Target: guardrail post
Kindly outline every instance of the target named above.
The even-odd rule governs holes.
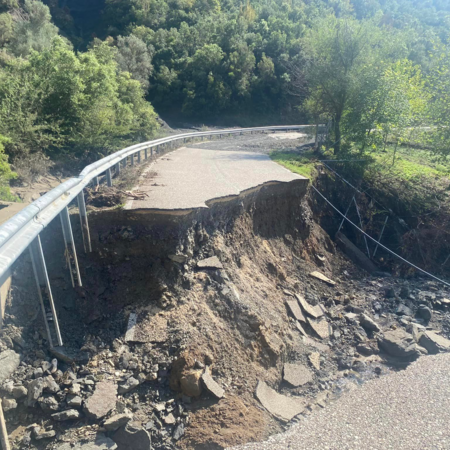
[[[75,283],[76,281],[81,288],[82,284],[79,269],[74,241],[68,208],[66,207],[60,212],[60,216],[64,240],[66,252],[65,253],[67,264],[69,268],[70,273],[73,287],[75,287]],[[77,278],[75,281],[75,277]]]
[[[120,175],[120,162],[116,164],[115,165],[115,175],[118,176]]]
[[[63,344],[60,332],[59,325],[49,280],[41,243],[39,235],[38,235],[29,246],[30,256],[36,281],[41,308],[48,337],[50,347],[53,348],[53,341],[48,321],[47,312],[46,313],[45,303],[48,303],[52,312],[52,317],[54,324],[58,345],[62,346]]]
[[[138,163],[141,163],[141,151],[137,152],[137,157]]]
[[[151,152],[150,155],[152,159],[153,157],[153,147],[151,147],[150,152]]]
[[[149,149],[145,148],[145,160],[149,159],[148,158],[148,150]]]
[[[106,173],[107,186],[111,187],[112,185],[112,181],[111,170],[112,169],[108,168],[105,173]]]
[[[125,157],[122,161],[122,167],[124,170],[127,166],[127,157]]]
[[[131,154],[130,156],[131,166],[134,166],[134,154]]]
[[[92,252],[92,250],[88,220],[85,202],[84,194],[83,190],[77,196],[79,211],[81,227],[83,241],[85,253]]]
[[[99,186],[99,180],[98,176],[97,176],[93,178],[93,182],[94,186],[95,187]]]

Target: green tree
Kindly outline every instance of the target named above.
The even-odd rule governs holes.
[[[16,56],[25,57],[29,55],[32,50],[41,51],[50,47],[54,37],[58,35],[58,29],[51,21],[51,17],[49,8],[41,2],[37,0],[25,0],[23,9],[15,11],[13,15],[14,24],[11,38],[7,49]]]
[[[150,85],[149,81],[153,68],[151,61],[153,51],[152,47],[145,44],[143,40],[132,34],[126,37],[119,36],[117,42],[118,51],[116,57],[119,69],[123,72],[129,72],[134,80],[139,81],[143,89],[147,91]]]

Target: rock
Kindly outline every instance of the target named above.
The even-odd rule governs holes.
[[[430,308],[425,305],[419,305],[417,312],[419,316],[423,318],[427,323],[431,320],[432,316],[432,312]]]
[[[44,378],[44,391],[47,392],[55,394],[56,393],[60,391],[60,387],[59,386],[55,381],[52,376],[49,376]]]
[[[306,332],[303,328],[299,321],[296,321],[295,323],[298,330],[302,335],[303,336],[308,336]]]
[[[15,409],[17,408],[17,404],[16,400],[12,399],[8,399],[6,398],[2,400],[2,405],[4,412],[6,412],[10,410]]]
[[[81,413],[77,410],[73,409],[69,409],[69,410],[64,411],[53,414],[52,415],[53,420],[58,421],[64,421],[77,419],[81,417]]]
[[[131,420],[131,416],[127,414],[118,414],[111,417],[105,421],[103,427],[108,431],[115,431],[121,427],[125,425]]]
[[[377,349],[376,349],[369,344],[365,343],[361,343],[356,346],[356,350],[362,355],[365,356],[369,356],[378,353]]]
[[[54,397],[46,397],[42,398],[42,396],[38,401],[39,405],[44,412],[50,414],[55,412],[59,410],[59,405],[57,401]]]
[[[213,379],[207,370],[202,376],[202,380],[206,389],[217,398],[223,398],[225,392],[223,388]]]
[[[308,368],[301,364],[288,364],[288,363],[284,365],[283,374],[283,379],[288,382],[291,386],[297,387],[301,386],[313,380],[313,376],[311,371]]]
[[[80,394],[81,390],[81,385],[78,383],[73,383],[71,387],[69,389],[69,393],[73,395],[75,395]]]
[[[378,344],[381,350],[392,356],[400,358],[413,360],[419,357],[422,353],[415,342],[413,336],[401,328],[386,332],[383,337],[378,339]]]
[[[422,335],[419,340],[419,344],[427,350],[431,354],[436,354],[440,352],[446,352],[450,351],[450,340],[443,337],[432,331],[426,330]]]
[[[84,410],[87,416],[92,419],[98,420],[105,416],[113,409],[115,408],[117,397],[117,388],[116,384],[110,381],[103,381],[97,384],[93,395],[86,400],[84,406]]]
[[[166,416],[165,416],[163,420],[166,425],[174,425],[176,422],[176,420],[173,414],[171,413]]]
[[[282,395],[278,393],[267,385],[264,381],[259,381],[256,390],[256,396],[267,411],[275,417],[285,422],[289,422],[294,417],[303,412],[305,408],[304,402],[299,398],[293,398]]]
[[[213,256],[205,259],[197,262],[197,268],[202,269],[217,269],[215,270],[223,269],[223,265],[217,257],[218,256]]]
[[[12,390],[12,394],[15,399],[20,399],[27,396],[28,392],[28,390],[23,386],[14,386]]]
[[[306,320],[301,310],[297,301],[295,300],[286,300],[286,303],[290,311],[294,318],[298,321],[306,322]]]
[[[97,438],[95,443],[92,442],[84,444],[77,443],[73,448],[70,444],[66,444],[58,446],[58,450],[115,450],[118,448],[116,443],[112,439],[108,438],[103,435],[99,434]]]
[[[77,408],[81,407],[82,403],[82,398],[78,396],[71,396],[67,401],[67,405],[73,408]]]
[[[168,255],[168,258],[173,261],[178,263],[182,264],[187,261],[188,257],[186,255],[180,254],[170,254],[172,255]]]
[[[151,438],[149,433],[144,429],[139,427],[133,426],[128,423],[126,426],[120,429],[114,434],[113,439],[118,445],[118,450],[151,450]]]
[[[309,275],[321,281],[322,281],[331,286],[335,286],[336,284],[336,282],[335,282],[320,272],[316,271],[312,272]]]
[[[1,383],[10,377],[16,370],[19,366],[20,362],[20,355],[12,350],[6,350],[0,354],[0,383]]]
[[[346,320],[348,322],[352,324],[357,323],[358,315],[356,313],[350,312],[345,314],[344,317]]]
[[[52,358],[51,364],[50,373],[53,374],[58,371],[58,362],[56,358],[54,358],[53,360]]]
[[[312,352],[308,357],[309,360],[311,364],[316,370],[320,370],[320,353],[318,352]]]
[[[133,377],[129,377],[125,382],[120,385],[119,384],[118,393],[120,394],[124,394],[129,392],[135,388],[140,384],[138,380]]]
[[[398,315],[409,316],[413,316],[413,312],[410,308],[403,304],[401,304],[397,307],[396,314]]]
[[[309,304],[303,296],[299,294],[295,294],[296,297],[299,304],[305,313],[309,316],[316,319],[322,315],[322,312],[318,317],[317,312],[317,311],[314,307]]]
[[[34,371],[33,375],[35,379],[39,378],[43,376],[44,372],[42,368],[39,368]]]
[[[396,295],[395,291],[393,287],[386,287],[385,290],[385,297],[389,299],[390,298],[395,298],[396,296]]]
[[[410,295],[410,290],[408,285],[407,284],[403,284],[401,287],[400,294],[399,294],[401,298],[406,299],[408,299]]]
[[[44,379],[40,378],[30,382],[28,386],[28,390],[27,405],[30,407],[34,407],[35,404],[38,399],[42,394],[45,384]]]
[[[202,374],[202,370],[191,370],[184,375],[180,380],[180,384],[182,392],[186,395],[190,397],[196,397],[201,395],[202,389],[201,382],[200,382]]]
[[[378,324],[374,321],[368,316],[366,314],[362,313],[359,317],[360,323],[363,328],[368,331],[375,332],[381,332],[381,329]]]
[[[56,432],[53,430],[48,430],[50,431],[45,431],[36,435],[35,434],[35,439],[39,441],[40,440],[48,439],[52,438],[56,436]]]
[[[57,359],[62,361],[68,364],[72,364],[73,363],[75,359],[74,355],[72,355],[63,347],[52,347],[54,348],[50,348],[50,351]]]
[[[185,427],[184,423],[179,423],[174,429],[172,436],[175,441],[179,440],[184,434],[185,432]]]
[[[331,334],[331,331],[330,326],[326,320],[324,319],[317,321],[314,320],[310,318],[308,318],[308,322],[311,327],[320,339],[329,339]]]

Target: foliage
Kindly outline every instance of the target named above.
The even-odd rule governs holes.
[[[303,152],[300,154],[294,152],[280,151],[275,151],[270,154],[271,159],[282,165],[293,172],[301,175],[311,179],[315,178],[317,173],[315,168],[316,162],[316,157],[311,151],[307,152]]]
[[[8,162],[8,157],[5,153],[5,149],[4,144],[8,142],[8,139],[4,136],[0,135],[0,200],[7,201],[17,201],[17,198],[12,195],[10,191],[9,181],[16,178],[17,174],[11,170],[11,168]]]

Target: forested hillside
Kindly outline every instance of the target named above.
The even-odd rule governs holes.
[[[157,129],[156,113],[199,123],[211,122],[244,125],[255,123],[333,122],[331,140],[336,153],[351,148],[362,152],[375,147],[386,146],[387,140],[401,143],[410,128],[435,125],[434,132],[426,134],[427,144],[446,154],[448,147],[448,105],[450,81],[448,40],[450,27],[450,1],[439,0],[82,0],[0,0],[0,149],[5,152],[2,162],[5,193],[8,179],[14,176],[6,161],[6,154],[20,174],[32,177],[46,170],[50,159],[94,158],[136,141],[150,138]]]

